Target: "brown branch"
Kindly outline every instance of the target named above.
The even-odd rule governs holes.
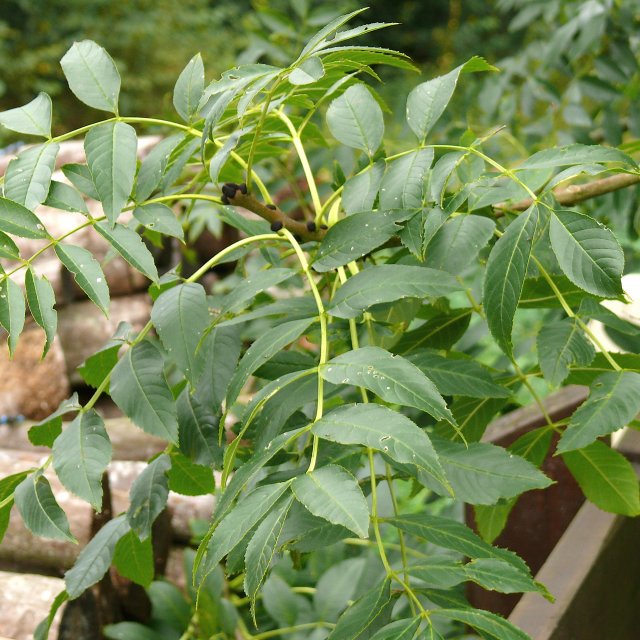
[[[223,186],[223,203],[225,198],[229,204],[242,207],[256,214],[269,222],[272,226],[272,230],[277,231],[283,227],[302,240],[306,241],[310,240],[319,241],[326,235],[326,228],[316,228],[314,222],[303,222],[291,219],[274,205],[266,205],[258,200],[252,195],[248,193],[244,193],[242,188],[238,185],[228,183]]]
[[[628,174],[624,173],[585,183],[572,185],[554,190],[553,194],[560,204],[564,206],[571,206],[587,199],[602,195],[640,183],[640,175],[636,174]],[[523,211],[529,208],[533,202],[531,198],[528,198],[512,204],[502,203],[494,205],[497,215],[501,215],[506,211]]]

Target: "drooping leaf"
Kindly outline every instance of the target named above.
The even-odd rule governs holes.
[[[284,323],[267,331],[252,344],[241,360],[238,367],[230,381],[227,393],[227,404],[231,405],[237,398],[242,388],[252,373],[261,365],[288,344],[296,340],[316,319],[305,318]]]
[[[189,61],[179,76],[174,88],[173,97],[173,103],[175,108],[178,113],[185,121],[189,123],[196,119],[198,115],[198,106],[204,90],[204,66],[200,52]]]
[[[49,482],[40,471],[26,477],[15,489],[15,503],[26,526],[33,533],[41,537],[65,541],[77,542],[69,528],[69,523],[65,514],[56,501]]]
[[[332,523],[346,527],[362,538],[368,538],[369,522],[369,509],[365,498],[355,478],[343,468],[336,465],[328,465],[299,476],[292,483],[291,489],[296,497],[311,513]]]
[[[54,441],[52,452],[54,469],[63,485],[70,491],[91,504],[96,511],[100,511],[102,504],[102,476],[112,457],[112,446],[102,418],[93,410],[79,414]]]
[[[87,589],[101,580],[107,571],[111,563],[117,542],[130,530],[129,524],[123,514],[107,522],[89,542],[80,553],[73,567],[65,573],[65,581],[66,589],[71,599],[77,598]]]
[[[620,281],[624,265],[624,254],[613,233],[595,220],[586,215],[571,211],[555,211],[551,217],[550,230],[551,247],[563,271],[572,282],[588,292],[603,297],[616,297],[623,292]]]
[[[136,220],[146,228],[152,231],[171,236],[180,240],[184,240],[184,234],[182,226],[178,220],[170,207],[161,203],[153,203],[134,208],[133,214]]]
[[[141,542],[133,530],[129,530],[116,543],[112,562],[120,575],[146,588],[148,588],[153,580],[154,573],[153,549],[150,537]]]
[[[67,269],[72,273],[76,282],[93,302],[107,315],[110,300],[109,291],[104,274],[99,264],[94,258],[90,252],[80,246],[62,243],[57,243],[55,247],[56,255]]]
[[[201,339],[209,323],[209,315],[204,288],[198,283],[184,283],[163,292],[155,302],[151,312],[151,319],[162,341],[172,358],[186,375],[189,380],[195,380],[200,373],[199,369],[204,363],[197,356],[196,352]]]
[[[634,419],[640,410],[640,374],[629,371],[616,371],[602,374],[592,383],[589,398],[574,413],[557,446],[558,452],[564,452],[584,447],[592,443],[599,437],[613,432],[625,426]]]
[[[0,543],[1,543],[9,524],[11,510],[13,506],[15,489],[33,470],[25,470],[5,477],[0,480],[0,502],[2,505],[0,508]]]
[[[424,142],[429,132],[445,110],[454,92],[460,73],[465,72],[496,70],[483,59],[478,57],[474,57],[447,74],[433,79],[419,85],[412,90],[407,99],[407,122],[421,143]]]
[[[77,189],[65,183],[51,180],[48,193],[44,203],[47,206],[66,211],[77,212],[87,215],[89,212],[85,200]]]
[[[560,385],[567,376],[571,365],[585,366],[590,364],[596,354],[593,345],[585,336],[575,321],[568,318],[550,323],[542,327],[537,338],[537,347],[540,366],[546,380],[553,385]]]
[[[330,228],[321,243],[312,266],[317,272],[326,272],[337,268],[367,254],[386,242],[400,230],[396,223],[405,219],[411,214],[402,210],[394,210],[382,212],[364,211],[349,216],[341,220]]]
[[[515,505],[516,499],[511,499],[492,505],[473,505],[475,526],[479,534],[483,540],[489,543],[493,543],[502,532],[506,526],[509,514]]]
[[[10,277],[5,277],[0,283],[0,325],[9,333],[8,345],[11,358],[15,351],[19,337],[24,327],[26,308],[24,296],[20,286],[13,281]]]
[[[422,206],[425,176],[433,161],[434,153],[433,149],[419,149],[395,159],[388,163],[381,185],[379,193],[379,202],[381,210],[404,208],[416,210]]]
[[[416,465],[444,485],[448,486],[447,480],[436,453],[426,432],[405,416],[381,405],[373,404],[350,404],[333,410],[314,423],[312,430],[314,434],[324,439],[343,444],[357,444],[381,451],[398,462]]]
[[[489,241],[495,228],[495,224],[491,219],[476,215],[467,215],[450,218],[442,225],[429,243],[424,263],[426,266],[456,274],[461,273],[465,268],[474,263],[480,251]]]
[[[31,426],[28,432],[29,441],[35,446],[43,446],[52,447],[55,440],[61,432],[62,428],[62,416],[68,413],[78,411],[82,408],[78,399],[78,394],[75,392],[70,398],[61,402],[57,410],[55,411],[45,419]]]
[[[293,496],[285,496],[273,509],[260,524],[251,538],[246,550],[245,559],[245,574],[244,589],[249,598],[254,601],[270,567],[281,541],[281,536],[286,519],[293,502]]]
[[[385,162],[379,161],[349,179],[343,184],[342,199],[342,206],[348,215],[364,211],[369,211],[373,208],[379,189],[385,168]]]
[[[484,637],[491,638],[498,640],[530,640],[529,636],[513,625],[507,620],[494,613],[478,609],[453,609],[442,608],[434,610],[435,614],[464,623],[481,632]]]
[[[8,110],[0,113],[0,124],[12,131],[29,135],[35,135],[47,138],[51,137],[52,104],[51,99],[48,94],[41,92],[30,102],[23,106]]]
[[[167,473],[171,467],[171,459],[169,455],[163,454],[151,461],[132,484],[130,492],[130,505],[126,515],[127,522],[142,542],[150,536],[153,523],[166,506],[169,491]]]
[[[487,261],[484,282],[483,305],[491,333],[502,350],[509,354],[512,350],[512,338],[513,320],[523,287],[531,252],[533,237],[537,228],[539,216],[537,206],[534,205],[518,216],[516,220],[509,225],[504,233],[494,246]]]
[[[98,222],[94,226],[95,230],[109,242],[109,243],[128,263],[152,281],[158,281],[158,275],[153,256],[142,240],[139,234],[132,230],[120,224],[117,224],[111,228],[105,223]]]
[[[20,237],[34,239],[45,239],[49,236],[43,225],[34,213],[22,205],[4,197],[0,197],[0,231]]]
[[[290,482],[282,482],[263,486],[256,489],[243,499],[235,508],[228,512],[215,529],[208,541],[203,541],[203,546],[206,542],[205,552],[201,562],[197,569],[198,580],[200,584],[204,579],[228,553],[232,551],[245,536],[271,509],[278,500],[289,487]]]
[[[390,302],[408,297],[423,298],[436,298],[448,295],[459,290],[461,286],[451,275],[444,272],[417,266],[390,264],[380,264],[364,270],[352,277],[338,289],[331,302],[328,309],[332,315],[343,318],[355,318],[364,310],[375,304]]]
[[[421,350],[408,357],[408,360],[414,364],[430,378],[442,395],[456,395],[472,397],[485,397],[504,398],[509,397],[510,393],[507,389],[494,382],[491,377],[490,372],[475,360],[444,358],[431,351]]]
[[[442,465],[457,498],[471,504],[495,504],[499,499],[513,497],[525,491],[545,488],[553,482],[533,465],[524,459],[509,453],[503,448],[487,443],[474,442],[466,444],[437,439],[434,444]]]
[[[177,441],[178,433],[177,415],[174,400],[163,373],[163,360],[161,355],[151,343],[144,341],[128,350],[112,371],[110,390],[111,397],[118,406],[134,423],[145,431],[174,443]]]
[[[77,98],[87,105],[97,109],[118,114],[118,101],[121,81],[120,76],[114,62],[105,49],[89,39],[84,41],[74,43],[61,60],[61,65],[70,88]]]
[[[171,455],[171,468],[168,473],[169,485],[170,490],[174,491],[183,495],[197,496],[212,493],[215,489],[215,481],[211,467],[194,463],[189,458],[178,452],[173,451]]]
[[[620,163],[630,168],[637,170],[638,166],[632,158],[617,149],[596,145],[572,144],[564,147],[543,150],[536,153],[519,165],[518,170],[548,168],[553,168],[572,165],[583,165],[587,163]]]
[[[453,422],[453,418],[443,399],[430,379],[416,366],[400,356],[396,356],[378,347],[364,347],[356,349],[334,358],[321,368],[320,373],[324,379],[337,384],[350,384],[367,388],[387,402],[411,406],[426,412],[438,419],[443,419]]]
[[[568,451],[562,454],[562,458],[587,498],[602,510],[632,517],[640,514],[640,502],[638,478],[631,464],[625,457],[602,442],[596,440],[586,447],[572,451]]]
[[[366,151],[371,157],[381,144],[384,132],[384,122],[381,108],[364,84],[358,83],[350,87],[338,98],[332,101],[327,112],[327,123],[330,131],[337,140],[347,146]]]
[[[189,391],[188,387],[182,391],[176,403],[179,429],[179,439],[180,451],[196,464],[208,467],[222,464],[222,450],[218,443],[218,428],[219,416],[215,415],[208,406],[200,403]]]
[[[112,228],[118,217],[128,201],[132,192],[136,171],[137,139],[135,130],[128,124],[121,122],[106,122],[92,128],[85,137],[84,146],[88,165],[104,212]]]
[[[327,640],[365,640],[388,622],[393,602],[390,587],[390,578],[385,578],[382,582],[355,601],[340,617],[336,625],[329,635]]]
[[[54,143],[35,146],[24,150],[17,157],[10,161],[5,173],[4,192],[5,197],[24,206],[29,210],[33,210],[47,199],[56,159],[60,146]]]

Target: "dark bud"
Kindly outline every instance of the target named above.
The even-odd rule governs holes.
[[[299,235],[295,234],[294,233],[294,238],[297,242],[301,242],[302,240],[302,239]]]
[[[241,183],[243,184],[238,185],[238,187],[241,193],[243,194],[247,194],[248,192],[247,186],[246,183]]]
[[[306,224],[307,230],[310,232],[315,232],[317,228],[316,225],[317,224],[313,221],[308,221]]]
[[[277,210],[277,207],[273,204],[267,204],[266,207],[267,208],[271,210]]]
[[[222,203],[229,206],[230,202],[228,198],[224,193],[221,198]]]
[[[327,228],[329,227],[325,224],[321,224],[320,227],[320,229],[325,230],[329,229]]]
[[[274,221],[270,226],[272,232],[276,232],[280,231],[283,227],[284,226],[282,222],[283,221]]]
[[[233,199],[237,190],[237,185],[236,185],[232,183],[227,183],[222,186],[222,191],[223,195],[229,198]]]

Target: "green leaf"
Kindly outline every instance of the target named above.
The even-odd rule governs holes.
[[[371,638],[371,640],[412,640],[414,637],[420,625],[421,619],[420,617],[398,620],[387,625],[386,625],[375,633]]]
[[[184,240],[184,232],[182,226],[171,208],[161,203],[153,203],[134,208],[133,214],[135,219],[147,229],[166,235],[174,237],[180,240]]]
[[[277,574],[273,573],[266,582],[262,591],[262,604],[267,613],[276,623],[279,628],[286,628],[294,626],[299,619],[307,619],[311,614],[309,601],[302,596],[294,593],[291,586],[282,578]]]
[[[628,516],[636,516],[640,514],[640,500],[637,476],[630,462],[623,456],[600,441],[595,441],[588,446],[574,451],[569,451],[562,454],[562,458],[587,498],[602,510]]]
[[[181,452],[196,464],[208,467],[215,465],[219,466],[222,462],[222,449],[218,445],[218,425],[220,416],[213,413],[212,408],[199,402],[190,392],[188,387],[181,392],[176,404],[179,429],[179,444]]]
[[[386,578],[373,589],[367,592],[349,607],[338,620],[337,624],[328,636],[327,640],[363,640],[370,638],[372,634],[387,623],[390,615],[393,602],[390,587],[390,579]]]
[[[537,338],[537,347],[540,367],[546,380],[554,386],[560,385],[569,373],[569,367],[573,365],[586,366],[591,363],[595,355],[595,351],[591,342],[587,339],[574,319],[567,318],[547,324],[541,328]]]
[[[114,334],[107,342],[90,356],[85,361],[78,369],[79,372],[87,383],[95,388],[99,387],[117,363],[119,350],[131,339],[133,332],[133,328],[128,322],[120,322],[118,325]]]
[[[2,232],[0,232],[0,258],[6,258],[10,260],[20,260],[20,249],[16,244],[9,236]]]
[[[175,402],[163,374],[163,358],[154,345],[144,341],[128,350],[113,370],[111,376],[110,395],[119,408],[138,426],[148,433],[165,439],[173,443],[177,443],[178,427]]]
[[[41,92],[30,102],[23,106],[8,110],[0,113],[0,124],[12,131],[29,135],[35,135],[47,138],[51,138],[52,102],[48,94]]]
[[[43,446],[52,447],[55,440],[62,431],[62,416],[68,413],[78,411],[82,409],[78,399],[78,395],[75,391],[72,397],[61,402],[57,410],[45,419],[38,423],[36,423],[29,429],[28,434],[29,441],[35,446]]]
[[[486,589],[497,591],[501,593],[541,592],[546,595],[546,590],[532,580],[530,576],[525,575],[508,562],[493,558],[477,558],[464,565],[464,572],[467,580],[473,581]]]
[[[422,207],[425,176],[433,161],[434,151],[430,149],[419,149],[395,159],[388,163],[381,185],[379,195],[380,209],[390,209],[403,208],[416,209]]]
[[[444,419],[453,423],[453,418],[443,399],[430,379],[417,367],[400,356],[394,356],[380,347],[363,347],[346,353],[331,360],[321,368],[320,373],[324,379],[337,384],[349,384],[367,388],[387,402],[414,407],[428,413],[437,419]]]
[[[471,558],[496,558],[507,562],[518,569],[525,575],[530,575],[527,565],[513,552],[493,546],[485,542],[464,524],[451,519],[426,513],[404,515],[386,520],[390,524],[410,534],[431,542],[437,546],[452,550]]]
[[[50,184],[48,193],[44,205],[65,211],[78,212],[87,215],[89,212],[84,199],[78,190],[71,186],[65,183],[52,180]]]
[[[83,164],[73,164],[65,164],[62,168],[63,173],[68,180],[81,192],[92,199],[99,200],[100,197],[95,187],[91,173],[88,166]]]
[[[551,288],[548,282],[542,277],[537,277],[533,278],[526,278],[519,304],[520,308],[561,308],[561,305],[556,294]],[[553,281],[555,286],[560,292],[569,306],[573,307],[579,305],[583,299],[590,297],[583,290],[575,285],[565,275],[553,275]]]
[[[197,358],[197,350],[202,337],[209,324],[209,315],[205,291],[201,284],[195,283],[184,283],[162,293],[154,303],[151,313],[151,319],[158,333],[163,344],[171,357],[186,375],[188,380],[192,381],[197,378],[204,363],[201,358]]]
[[[102,504],[102,476],[112,457],[112,447],[102,419],[94,410],[79,414],[54,441],[52,452],[54,469],[60,480],[67,489],[92,505],[96,511],[100,511]]]
[[[77,98],[87,105],[97,109],[118,114],[118,101],[121,83],[120,76],[114,62],[105,49],[89,39],[84,41],[74,43],[61,60],[61,65],[70,88]]]
[[[354,595],[364,571],[366,562],[364,557],[346,559],[333,565],[317,580],[315,592],[313,598],[314,608],[320,620],[332,622],[336,621],[340,613],[348,606],[348,602],[354,599]]]
[[[545,488],[552,484],[551,480],[527,460],[511,454],[501,447],[486,443],[475,443],[463,444],[439,439],[433,441],[442,465],[457,498],[471,504],[495,504],[499,499],[513,497],[528,490]]]
[[[169,491],[167,473],[171,467],[171,459],[169,455],[163,454],[151,461],[133,483],[130,492],[130,505],[126,515],[127,521],[142,542],[150,536],[153,523],[166,506]]]
[[[0,325],[8,332],[9,336],[8,344],[10,357],[12,357],[15,351],[19,337],[24,327],[25,319],[26,307],[23,293],[19,285],[14,282],[10,277],[5,277],[0,284]]]
[[[482,633],[483,637],[492,638],[496,640],[531,640],[529,636],[503,618],[493,613],[487,611],[476,609],[450,609],[440,608],[434,610],[434,614],[458,621],[468,625]]]
[[[312,430],[314,434],[326,440],[343,444],[358,444],[383,452],[391,458],[401,463],[413,464],[431,475],[447,488],[448,483],[435,451],[427,434],[408,418],[384,406],[375,404],[350,404],[333,410],[314,423]]]
[[[9,524],[11,510],[14,503],[14,495],[16,487],[29,475],[30,470],[25,470],[5,477],[0,480],[0,503],[3,503],[0,507],[0,543],[1,543]]]
[[[231,406],[237,398],[242,388],[252,373],[259,367],[280,351],[283,347],[297,339],[316,319],[306,318],[283,323],[267,331],[258,338],[249,348],[242,359],[229,384],[227,395],[227,406]]]
[[[637,170],[638,166],[632,158],[617,149],[596,145],[572,144],[564,147],[546,149],[536,153],[519,165],[518,170],[531,169],[553,168],[572,165],[581,165],[589,163],[621,163],[626,166]]]
[[[69,599],[69,595],[64,589],[62,592],[58,593],[51,605],[48,615],[39,623],[34,632],[33,637],[34,640],[48,640],[50,629],[57,612],[62,605]]]
[[[418,328],[404,333],[400,339],[393,347],[393,351],[400,354],[407,354],[424,348],[439,349],[449,349],[465,334],[471,319],[471,309],[455,309],[446,314],[438,314],[430,318]]]
[[[347,146],[366,151],[371,157],[381,144],[384,132],[384,122],[381,108],[364,84],[358,83],[350,87],[338,98],[332,101],[327,112],[327,124],[332,135],[341,143]]]
[[[59,243],[55,245],[56,255],[67,269],[74,275],[74,279],[91,300],[107,315],[110,299],[108,286],[103,272],[99,264],[88,250],[76,245]]]
[[[293,502],[293,496],[287,496],[280,501],[258,526],[247,547],[245,557],[245,570],[244,589],[255,607],[255,600],[278,549],[282,543],[281,538],[286,519]]]
[[[414,364],[430,378],[442,395],[458,395],[472,397],[486,397],[503,398],[508,397],[512,394],[506,389],[493,381],[489,371],[475,360],[445,358],[429,351],[420,351],[408,357],[408,360]]]
[[[156,580],[149,586],[148,593],[152,606],[154,627],[176,631],[180,634],[188,627],[193,613],[191,607],[178,587],[164,580]],[[174,637],[174,634],[165,632],[164,637]],[[139,636],[135,636],[135,640],[139,640]]]
[[[108,122],[93,127],[86,135],[84,145],[87,161],[104,213],[112,227],[128,201],[132,192],[136,171],[137,139],[135,130],[128,124],[121,122]]]
[[[420,561],[420,564],[411,566],[410,569],[411,576],[416,578],[425,582],[428,587],[440,589],[449,589],[465,581],[466,577],[462,563],[446,556],[440,555],[434,555]]]
[[[168,166],[171,166],[172,154],[188,138],[180,133],[163,139],[156,145],[151,150],[142,162],[137,177],[135,198],[137,202],[142,202],[148,199],[153,192],[158,188]]]
[[[48,481],[42,474],[41,470],[25,478],[15,490],[15,503],[25,524],[30,531],[41,537],[48,538],[76,543],[77,541],[70,531],[67,517],[56,501]]]
[[[65,573],[65,581],[66,589],[71,599],[77,598],[87,589],[100,581],[107,571],[111,563],[117,542],[131,529],[123,514],[106,523],[89,542],[80,553],[73,567]]]
[[[608,229],[589,216],[571,211],[556,211],[551,215],[550,232],[551,245],[562,270],[573,283],[592,294],[604,297],[616,297],[623,292],[620,281],[624,266],[624,254],[613,233]]]
[[[173,103],[176,110],[181,117],[188,123],[198,119],[198,105],[203,94],[204,90],[204,66],[200,52],[189,61],[184,69],[180,74],[174,88],[173,97]]]
[[[384,243],[400,231],[396,223],[406,218],[411,214],[401,210],[380,212],[365,211],[351,215],[339,221],[329,229],[322,241],[312,265],[317,272],[324,272],[333,270],[369,253]]]
[[[423,298],[436,298],[448,295],[460,290],[461,286],[451,275],[444,272],[417,266],[390,264],[381,264],[364,270],[351,277],[338,290],[333,297],[328,309],[332,315],[342,318],[353,318],[358,316],[366,309],[375,304],[390,302],[408,297]]]
[[[308,54],[322,49],[335,43],[335,36],[331,37],[342,25],[349,21],[354,17],[362,12],[366,11],[366,8],[361,8],[347,14],[341,15],[333,19],[309,39],[307,43],[301,52],[296,62]]]
[[[196,567],[199,584],[201,583],[220,561],[238,545],[245,536],[272,508],[277,501],[290,486],[290,482],[283,482],[259,487],[243,498],[233,510],[229,511],[216,528],[206,544],[206,549],[200,565]]]
[[[328,465],[297,477],[292,484],[291,488],[296,498],[313,514],[337,525],[341,525],[349,529],[362,538],[368,538],[369,522],[369,509],[365,498],[355,478],[343,468],[336,465]]]
[[[373,207],[381,183],[385,168],[385,161],[379,161],[374,164],[369,166],[363,171],[348,179],[343,185],[342,198],[342,206],[345,212],[349,215],[357,212],[370,211]]]
[[[163,636],[161,636],[147,626],[136,622],[118,622],[120,623],[105,625],[103,628],[103,632],[106,638],[113,640],[162,640]]]
[[[640,374],[629,371],[616,371],[602,374],[592,383],[588,400],[575,411],[567,428],[562,435],[557,447],[557,452],[564,452],[584,447],[592,443],[599,437],[613,432],[625,426],[634,419],[640,410]]]
[[[467,215],[451,218],[442,225],[429,243],[424,264],[429,267],[446,271],[455,275],[460,274],[470,265],[474,263],[481,249],[489,242],[495,228],[495,223],[491,220],[478,215]]]
[[[492,505],[473,505],[475,526],[482,539],[489,543],[493,543],[498,536],[502,533],[507,523],[508,517],[516,502],[515,498]]]
[[[535,205],[519,215],[517,219],[509,225],[504,233],[494,246],[488,258],[484,282],[483,305],[491,333],[502,350],[509,355],[512,350],[512,333],[514,316],[521,294],[530,258],[533,237],[537,229],[539,216],[538,209]]]
[[[311,84],[318,81],[320,79],[325,75],[324,67],[320,58],[315,56],[307,58],[299,65],[295,67],[288,77],[289,82],[293,85],[296,86]]]
[[[168,474],[169,484],[170,490],[183,495],[196,496],[212,493],[215,489],[215,480],[211,467],[194,463],[188,458],[182,454],[175,451],[171,453],[171,468]]]
[[[151,538],[140,541],[135,532],[130,530],[117,541],[113,556],[113,564],[118,571],[120,575],[148,589],[154,577],[154,570],[153,551]]]
[[[55,168],[55,161],[60,148],[59,144],[44,144],[28,148],[20,153],[17,157],[10,161],[5,172],[4,193],[5,197],[24,206],[29,210],[33,210],[45,201],[49,192],[52,174]]]
[[[117,224],[111,228],[103,222],[99,222],[94,225],[95,230],[108,241],[111,246],[132,266],[152,281],[158,281],[158,273],[155,264],[154,258],[138,233],[120,224]]]
[[[45,239],[49,237],[44,227],[36,215],[22,205],[4,197],[0,197],[0,231],[20,237],[34,239]]]
[[[464,64],[458,67],[446,75],[440,76],[419,85],[412,90],[407,99],[407,123],[422,144],[424,142],[429,132],[445,110],[454,92],[460,73],[469,72],[496,70],[480,57],[473,57]]]

